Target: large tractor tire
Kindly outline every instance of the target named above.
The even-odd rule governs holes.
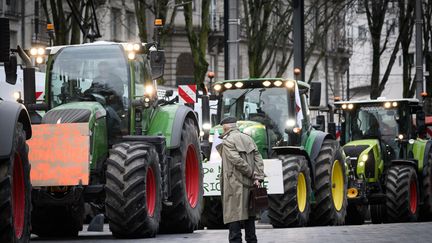
[[[77,237],[79,232],[83,229],[84,215],[84,204],[82,200],[72,205],[58,206],[40,206],[34,205],[32,213],[32,233],[37,235],[41,237],[63,237],[68,238]]]
[[[28,148],[26,144],[26,136],[21,123],[18,123],[15,130],[12,150],[13,152],[10,159],[0,160],[0,242],[28,242],[30,237],[30,219],[31,203],[30,196],[31,192],[30,175],[30,167],[28,159]]]
[[[420,214],[420,218],[423,220],[432,220],[432,153],[429,153],[427,163],[424,164],[423,171],[422,189],[423,193],[423,204],[421,208]]]
[[[347,212],[345,220],[345,224],[350,225],[360,225],[364,223],[367,212],[367,205],[361,204],[348,204],[347,208]]]
[[[386,181],[386,212],[386,222],[413,222],[417,221],[420,209],[419,204],[419,200],[420,194],[416,171],[412,166],[404,165],[397,165],[391,167],[388,171]]]
[[[204,207],[203,212],[201,216],[201,224],[208,229],[226,229],[227,227],[228,226],[223,223],[222,204],[221,197],[219,196],[207,196],[209,197],[204,197]]]
[[[181,134],[181,139],[180,148],[175,150],[171,151],[172,159],[169,170],[170,175],[171,193],[169,200],[173,205],[164,205],[162,212],[161,232],[166,233],[192,233],[198,226],[202,210],[203,192],[203,174],[199,151],[200,151],[198,133],[196,127],[191,119],[187,118],[184,123]]]
[[[315,162],[314,185],[314,193],[316,202],[312,210],[311,216],[312,220],[311,225],[342,225],[345,221],[347,206],[347,181],[344,163],[344,159],[339,145],[336,140],[325,139]]]
[[[268,215],[270,219],[270,223],[276,228],[306,226],[308,222],[310,213],[310,201],[309,196],[311,193],[311,183],[310,172],[306,158],[302,156],[287,155],[278,156],[282,163],[284,190],[284,194],[275,194],[269,195],[269,206]]]
[[[120,143],[114,146],[110,151],[110,155],[107,161],[106,181],[106,215],[109,221],[110,230],[116,238],[131,238],[154,237],[158,231],[161,215],[161,191],[161,175],[158,156],[153,145],[133,142],[135,143]]]

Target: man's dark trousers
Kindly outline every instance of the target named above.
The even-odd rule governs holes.
[[[255,231],[255,217],[250,217],[248,220],[240,221],[229,223],[229,242],[232,243],[242,243],[242,236],[241,229],[242,223],[244,224],[245,232],[245,238],[247,243],[256,243],[257,239]]]

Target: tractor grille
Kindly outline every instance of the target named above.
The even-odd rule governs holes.
[[[350,160],[351,166],[353,169],[354,173],[356,173],[358,158],[363,151],[369,147],[368,145],[359,145],[355,146],[353,145],[349,145],[343,147],[345,154],[351,158]]]
[[[79,123],[88,122],[91,114],[90,110],[84,109],[66,109],[62,110],[52,110],[48,111],[42,119],[42,123],[45,124],[68,123]]]

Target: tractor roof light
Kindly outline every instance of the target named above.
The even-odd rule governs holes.
[[[235,87],[239,88],[243,87],[243,82],[236,82],[235,85]]]
[[[213,85],[215,86],[213,87],[215,91],[220,91],[222,89],[222,85],[218,84],[215,84],[217,85]]]
[[[391,103],[390,102],[386,102],[385,101],[384,106],[386,109],[391,108]]]
[[[404,139],[404,135],[403,134],[399,134],[398,137],[399,140],[403,140]]]
[[[31,48],[30,51],[30,55],[32,56],[36,56],[38,52],[38,49],[36,48]]]
[[[347,107],[350,111],[351,110],[354,108],[354,105],[350,103],[350,104],[347,105]]]
[[[155,19],[154,21],[154,25],[157,26],[162,26],[163,24],[163,23],[162,19]]]
[[[37,50],[37,54],[41,56],[45,54],[45,49],[41,47],[40,46]]]
[[[294,81],[287,81],[286,83],[286,87],[290,89],[294,88],[295,84]]]
[[[224,87],[228,89],[232,88],[233,84],[232,86],[232,83],[226,83],[225,82]]]
[[[135,51],[139,51],[141,49],[141,45],[136,43],[134,44],[133,45],[133,50]]]
[[[267,80],[265,82],[264,80],[262,84],[266,87],[269,87],[271,84],[271,82]]]
[[[399,106],[398,105],[398,103],[396,102],[392,102],[392,106],[395,107]]]
[[[342,104],[341,108],[342,106],[342,109],[347,109],[347,104]]]
[[[301,69],[299,68],[294,68],[294,75],[300,75],[301,73]]]
[[[280,87],[283,83],[282,81],[278,80],[273,83],[276,87]]]

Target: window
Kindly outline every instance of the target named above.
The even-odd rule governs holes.
[[[120,9],[112,8],[111,12],[112,22],[111,20],[112,30],[112,39],[115,41],[121,41],[122,37],[121,32],[121,13]]]
[[[134,13],[128,11],[126,14],[127,21],[128,41],[134,41],[136,38],[136,18]]]
[[[367,31],[365,25],[362,25],[358,26],[358,39],[363,41],[366,40],[367,36]]]

